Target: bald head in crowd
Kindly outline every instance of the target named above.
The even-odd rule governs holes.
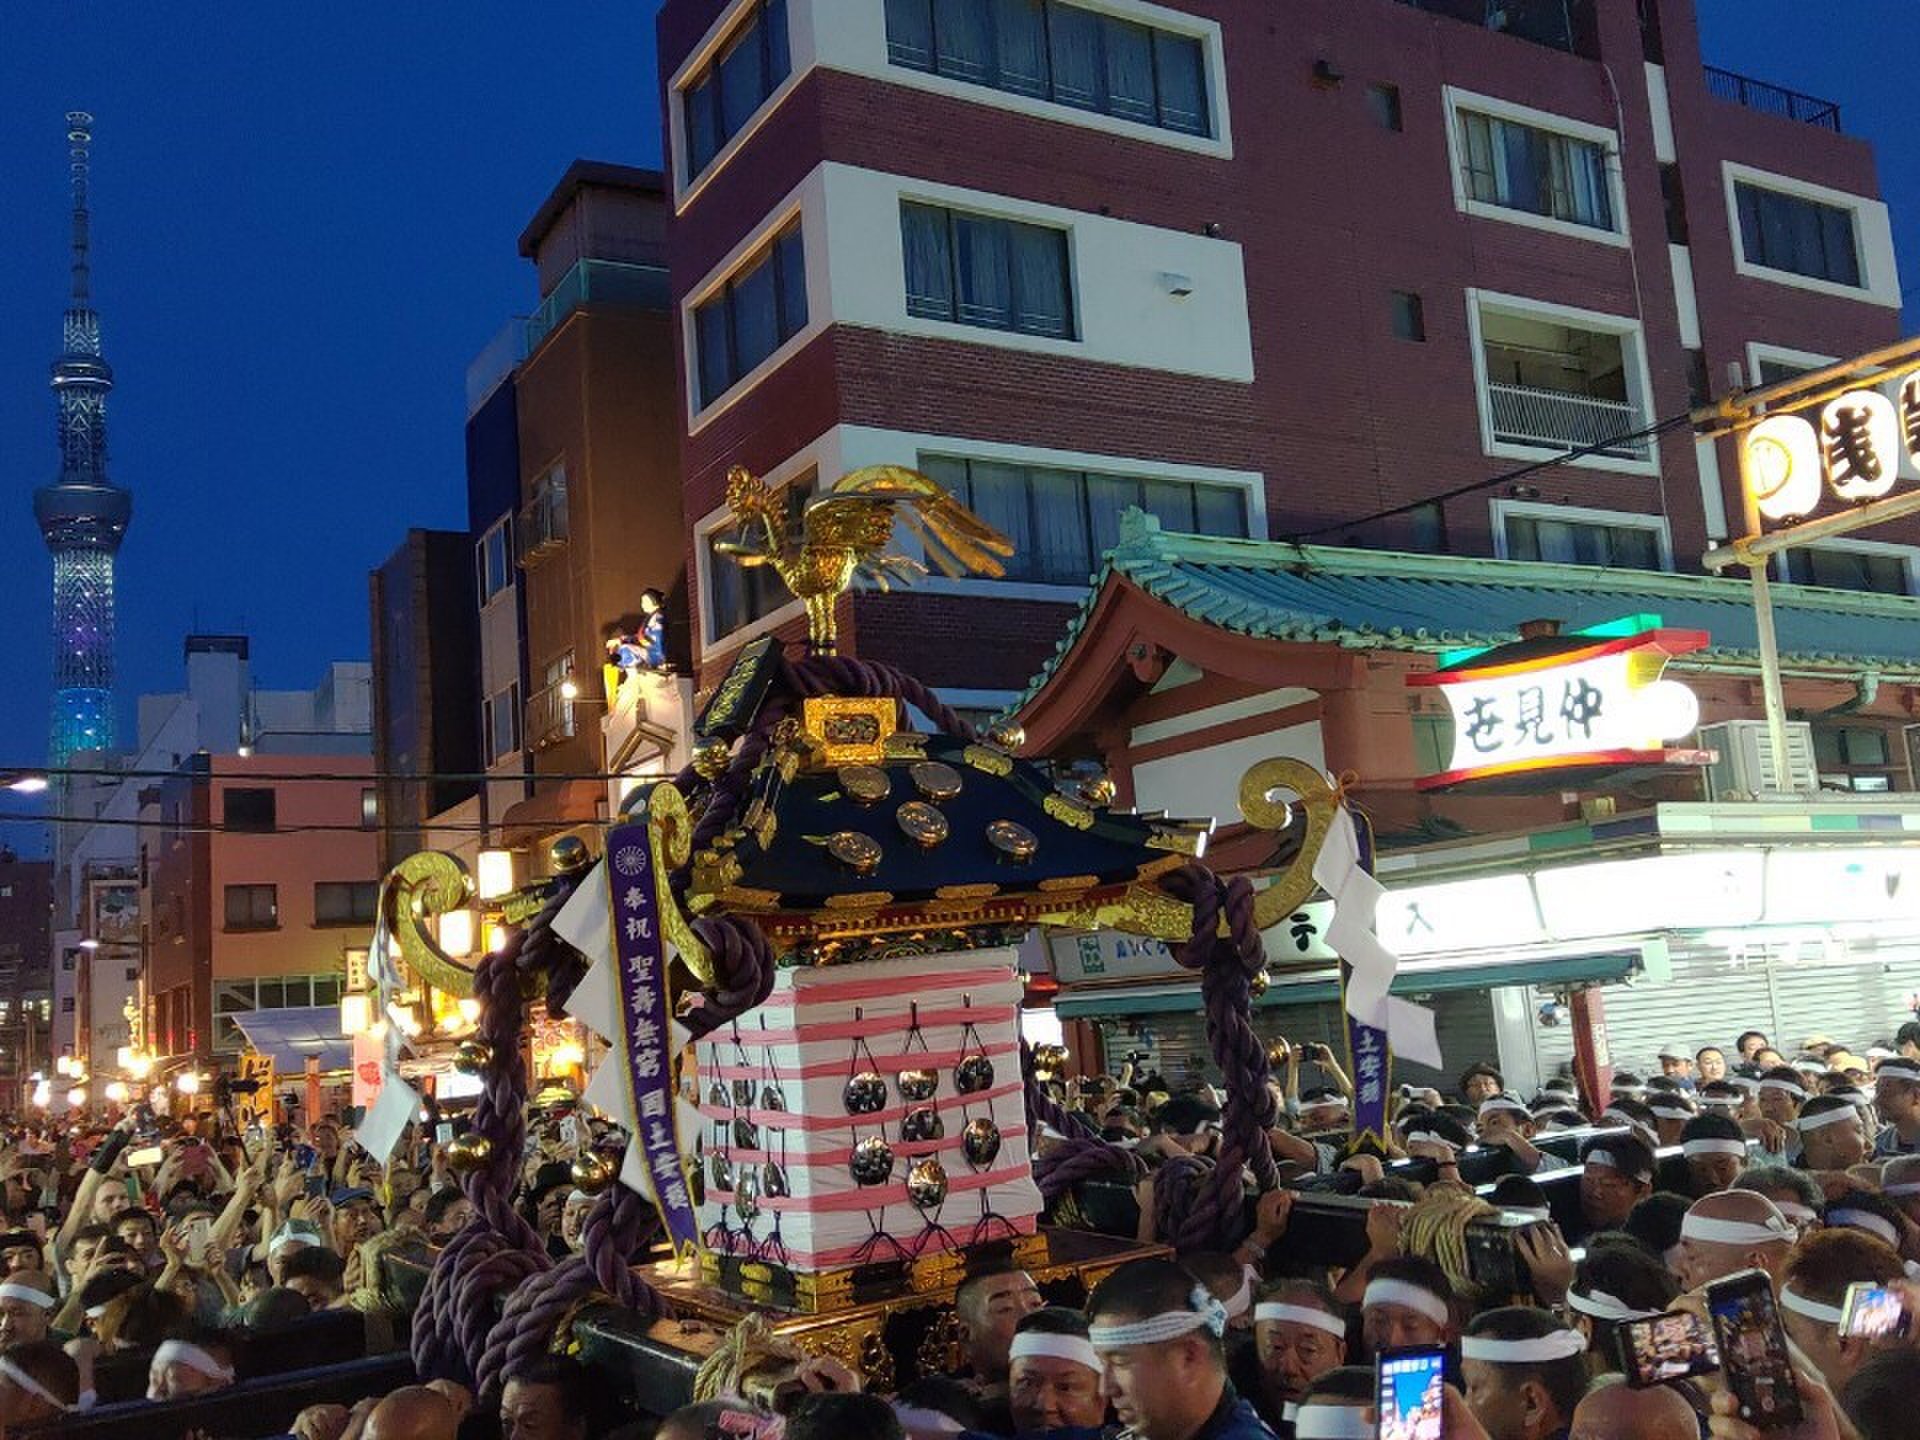
[[[1676,1266],[1682,1286],[1691,1290],[1750,1268],[1763,1269],[1778,1281],[1798,1232],[1768,1197],[1753,1192],[1734,1190],[1705,1196],[1690,1207],[1683,1225]]]
[[[1587,1394],[1574,1411],[1568,1440],[1617,1440],[1624,1436],[1637,1440],[1698,1440],[1700,1429],[1695,1411],[1674,1388],[1664,1385],[1637,1390],[1621,1382],[1602,1385]]]
[[[424,1386],[409,1386],[391,1392],[371,1411],[362,1434],[363,1440],[455,1440],[459,1425],[454,1408],[443,1395]]]

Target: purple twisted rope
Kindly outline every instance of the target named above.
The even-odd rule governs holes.
[[[1265,965],[1264,949],[1253,915],[1254,891],[1244,876],[1223,883],[1202,865],[1191,864],[1165,878],[1167,891],[1194,906],[1193,937],[1176,953],[1179,964],[1200,971],[1209,1049],[1222,1070],[1227,1091],[1219,1156],[1210,1174],[1202,1177],[1175,1176],[1172,1188],[1177,1194],[1163,1198],[1156,1178],[1156,1214],[1164,1222],[1160,1233],[1181,1248],[1231,1248],[1242,1237],[1244,1200],[1242,1173],[1249,1168],[1262,1191],[1279,1183],[1267,1132],[1278,1119],[1265,1050],[1251,1024],[1251,975]],[[1230,934],[1223,939],[1217,932],[1224,912]]]
[[[566,949],[552,933],[551,922],[574,888],[571,880],[564,880],[539,913],[499,951],[484,956],[475,972],[475,993],[482,1005],[475,1036],[490,1052],[474,1117],[474,1131],[491,1142],[487,1161],[461,1178],[462,1187],[474,1207],[474,1217],[441,1252],[428,1279],[413,1327],[413,1354],[419,1374],[470,1382],[494,1322],[493,1307],[498,1290],[520,1285],[551,1266],[538,1235],[513,1206],[512,1198],[526,1141],[528,1076],[520,1043],[525,1007],[520,988],[521,971],[538,969]]]
[[[1032,1047],[1023,1040],[1020,1054],[1028,1111],[1029,1145],[1034,1154],[1033,1173],[1045,1203],[1051,1206],[1081,1181],[1118,1173],[1131,1180],[1144,1173],[1145,1165],[1136,1154],[1093,1135],[1089,1118],[1064,1109],[1037,1078]],[[1039,1129],[1043,1123],[1068,1138],[1053,1142],[1045,1155],[1037,1154]]]

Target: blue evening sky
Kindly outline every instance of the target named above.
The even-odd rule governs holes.
[[[413,525],[461,524],[464,367],[507,317],[531,307],[535,281],[514,240],[538,203],[575,156],[658,164],[652,6],[642,3],[459,1],[222,9],[23,0],[8,4],[0,61],[0,168],[7,255],[0,277],[0,601],[10,635],[0,691],[0,768],[43,758],[48,694],[48,561],[30,518],[30,491],[55,473],[54,414],[46,370],[56,351],[67,276],[64,111],[95,112],[95,295],[118,384],[109,406],[113,476],[135,492],[135,519],[121,557],[119,671],[124,735],[136,694],[178,685],[181,636],[194,629],[250,632],[260,684],[311,685],[329,658],[367,655],[367,573]],[[1847,130],[1876,141],[1911,280],[1920,284],[1920,94],[1903,59],[1920,53],[1920,6],[1904,0],[1699,0],[1709,60],[1843,102]]]

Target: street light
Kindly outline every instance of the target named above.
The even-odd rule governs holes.
[[[562,698],[568,701],[576,700],[579,696],[580,692],[577,682],[571,678],[567,678],[560,683],[559,692]]]
[[[192,1096],[200,1092],[201,1086],[200,1076],[196,1073],[190,1071],[182,1074],[176,1079],[175,1086],[179,1094]]]
[[[36,794],[45,792],[49,787],[50,782],[46,776],[41,774],[25,774],[8,781],[6,788],[18,794]]]
[[[102,948],[102,943],[98,938],[89,937],[79,940],[77,944],[79,949],[90,952],[96,951]]]

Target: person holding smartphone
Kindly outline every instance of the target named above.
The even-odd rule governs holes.
[[[1874,1237],[1858,1230],[1836,1229],[1814,1233],[1797,1245],[1787,1260],[1777,1289],[1787,1337],[1800,1349],[1829,1388],[1838,1394],[1874,1350],[1911,1343],[1903,1337],[1892,1336],[1876,1339],[1841,1334],[1847,1291],[1855,1283],[1883,1286],[1905,1280],[1905,1269],[1897,1254]]]

